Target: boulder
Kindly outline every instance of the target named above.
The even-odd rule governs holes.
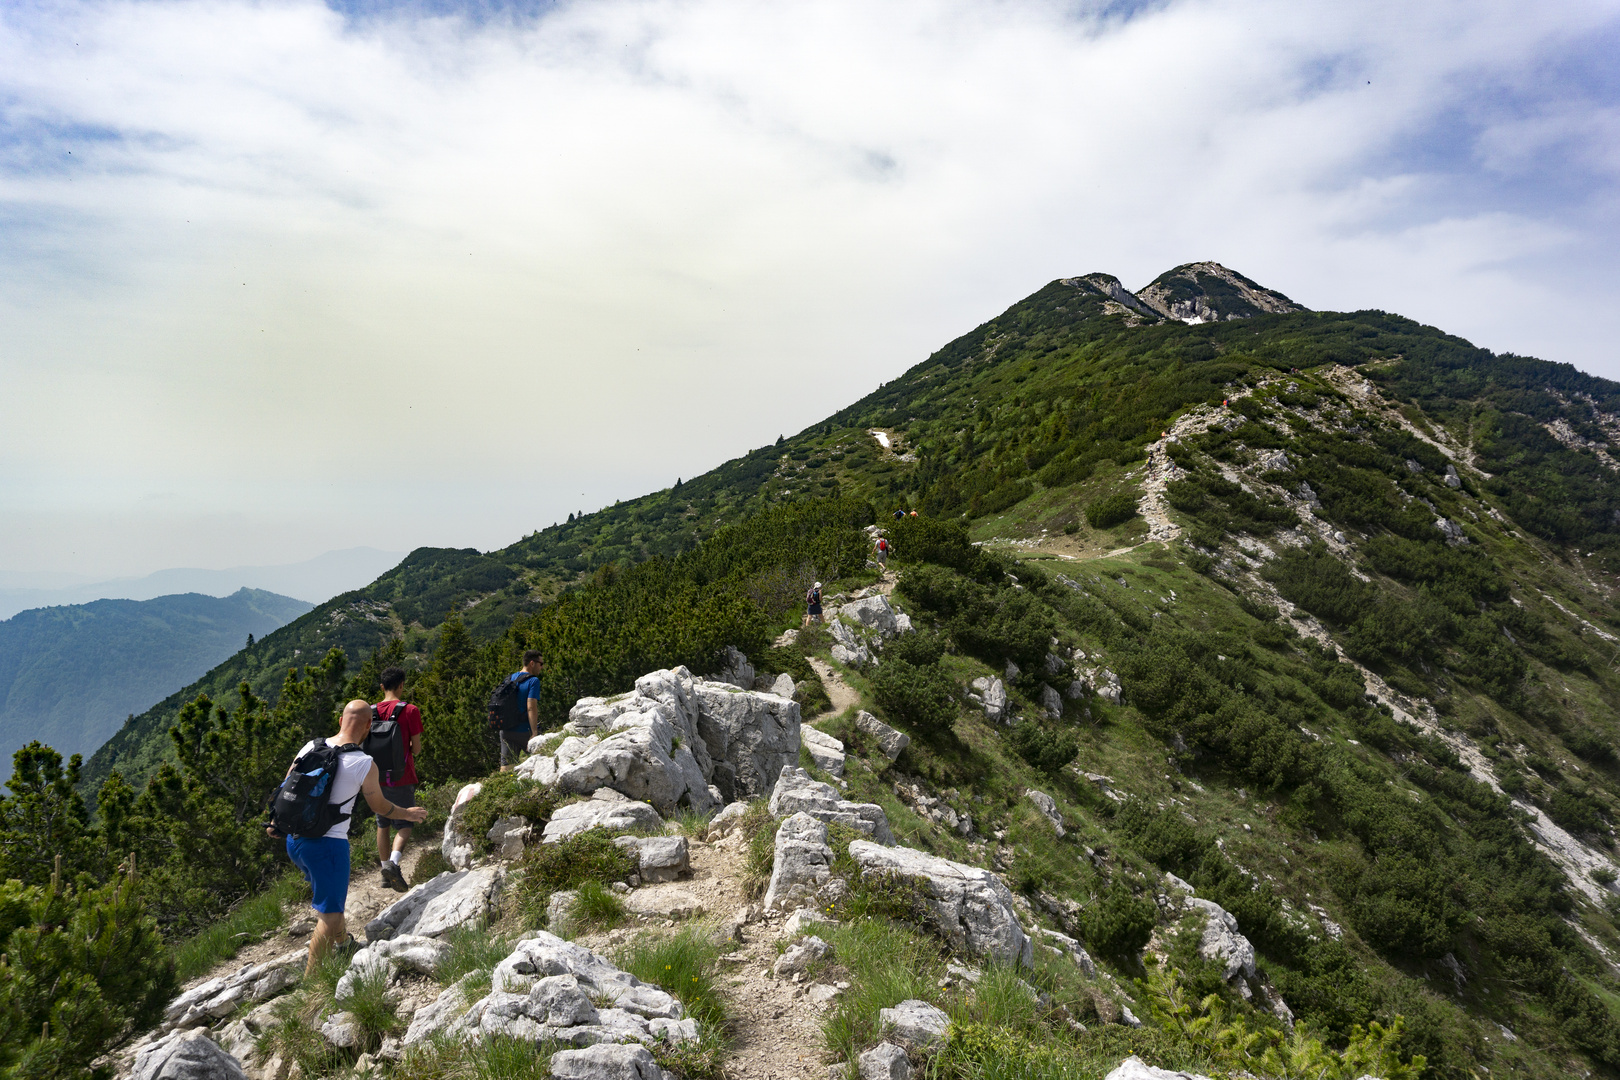
[[[841,741],[807,724],[801,724],[800,733],[802,743],[809,753],[817,768],[835,777],[842,777],[845,766],[845,748]]]
[[[1067,953],[1070,957],[1087,977],[1094,977],[1096,968],[1089,954],[1077,939],[1055,930],[1038,928],[1038,932],[1046,944]]]
[[[861,1054],[858,1059],[859,1074],[862,1080],[910,1080],[912,1071],[908,1055],[902,1047],[888,1042],[883,1042]]]
[[[1043,684],[1040,691],[1039,700],[1041,706],[1050,719],[1059,719],[1063,716],[1064,704],[1062,695],[1050,685]]]
[[[458,791],[445,827],[441,844],[441,853],[448,865],[455,870],[465,870],[470,866],[475,854],[475,838],[467,835],[461,825],[461,816],[464,807],[482,791],[482,783],[472,783],[464,786]]]
[[[526,818],[519,816],[498,818],[486,834],[496,856],[503,861],[512,861],[521,856],[527,842],[532,837],[533,827]]]
[[[879,1032],[886,1037],[895,1038],[917,1049],[930,1048],[942,1044],[950,1022],[947,1014],[929,1003],[915,999],[908,999],[891,1008],[881,1009],[879,1015]]]
[[[792,700],[797,689],[793,679],[790,675],[784,673],[778,675],[773,682],[769,692],[776,696]]]
[[[853,601],[839,608],[836,614],[865,628],[873,629],[885,637],[892,636],[898,632],[898,613],[891,603],[889,597],[883,594],[876,594]]]
[[[884,811],[876,804],[852,802],[840,799],[836,790],[830,785],[813,780],[803,769],[788,765],[783,768],[772,792],[769,808],[772,815],[779,818],[802,812],[824,822],[846,825],[883,844],[892,845],[894,841]]]
[[[1203,1075],[1157,1068],[1147,1064],[1137,1056],[1131,1055],[1107,1075],[1106,1080],[1210,1080]]]
[[[1097,697],[1114,705],[1120,705],[1123,700],[1123,690],[1119,675],[1107,669],[1102,669],[1092,677],[1090,681],[1095,690]]]
[[[1015,913],[1012,893],[993,873],[907,848],[886,846],[857,839],[849,845],[849,853],[865,874],[895,873],[924,880],[935,921],[948,942],[959,951],[1013,964],[1030,965],[1033,957],[1032,946]]]
[[[247,1080],[247,1075],[237,1059],[202,1032],[175,1032],[141,1051],[136,1058],[130,1080]]]
[[[664,822],[655,809],[646,802],[634,801],[621,796],[617,799],[609,797],[587,799],[558,808],[546,825],[542,835],[542,843],[556,843],[594,828],[601,828],[613,833],[618,833],[642,830],[662,830]],[[600,794],[612,791],[606,788]]]
[[[1008,697],[1002,680],[991,676],[984,676],[974,679],[971,685],[987,719],[993,722],[1001,722],[1008,717]]]
[[[1077,677],[1070,682],[1063,693],[1069,700],[1082,700],[1088,692],[1088,685],[1085,679]]]
[[[345,973],[340,979],[334,991],[334,999],[341,1002],[352,996],[360,981],[379,976],[389,981],[405,971],[433,977],[450,954],[450,945],[433,938],[415,934],[402,934],[372,942],[354,954]]]
[[[1031,789],[1026,791],[1026,797],[1052,825],[1058,837],[1064,837],[1065,831],[1055,801],[1051,796],[1037,790]]]
[[[828,624],[830,634],[834,641],[831,651],[832,658],[849,666],[862,667],[872,659],[870,650],[859,634],[848,624],[834,617]]]
[[[234,1012],[241,1005],[263,1001],[295,983],[301,975],[307,959],[307,950],[299,949],[284,953],[274,959],[258,964],[245,965],[232,974],[207,980],[175,998],[164,1010],[164,1027],[172,1029],[186,1029],[207,1025]]]
[[[1229,981],[1239,974],[1253,979],[1256,973],[1254,948],[1247,938],[1240,933],[1237,919],[1219,905],[1211,901],[1189,896],[1185,901],[1188,907],[1203,910],[1207,916],[1199,948],[1200,955],[1206,959],[1223,964],[1223,978]]]
[[[331,1045],[339,1048],[348,1049],[360,1046],[364,1039],[364,1034],[357,1018],[349,1012],[341,1011],[327,1016],[320,1024],[319,1033]]]
[[[728,644],[724,649],[721,656],[722,665],[719,673],[712,677],[712,681],[730,684],[744,690],[752,690],[757,675],[754,668],[744,653]]]
[[[821,938],[814,936],[806,936],[792,942],[778,958],[772,968],[773,974],[780,978],[790,976],[803,971],[813,963],[827,957],[832,951],[831,946]]]
[[[529,774],[538,782],[554,784],[559,791],[572,794],[587,794],[605,786],[654,806],[663,816],[673,814],[682,804],[700,812],[713,808],[707,780],[692,751],[694,741],[677,718],[677,710],[667,704],[634,694],[611,703],[616,707],[605,733],[592,742],[590,737],[582,737],[578,743],[565,742],[550,758],[541,757]]]
[[[615,838],[614,843],[638,859],[638,873],[643,884],[672,881],[691,872],[688,842],[685,836],[632,837],[623,836]]]
[[[826,824],[807,813],[799,812],[787,818],[777,830],[772,876],[764,900],[765,910],[787,910],[811,895],[829,880],[831,873],[832,851],[827,842],[828,832]]]
[[[549,1066],[551,1076],[560,1080],[665,1080],[669,1075],[659,1066],[651,1053],[644,1046],[607,1043],[600,1043],[583,1048],[558,1051],[552,1055]]]
[[[827,924],[835,921],[828,916],[813,908],[805,907],[798,908],[784,921],[782,931],[784,935],[790,938],[796,937],[812,926],[819,924]]]
[[[1455,489],[1461,487],[1461,479],[1457,473],[1454,465],[1448,464],[1446,470],[1443,481],[1447,487]]]
[[[487,918],[495,908],[504,883],[504,871],[497,865],[474,870],[447,871],[412,889],[366,925],[365,932],[368,942],[380,941],[407,934],[425,937],[436,937],[455,927]]]
[[[865,710],[859,710],[855,722],[858,729],[874,738],[885,757],[892,762],[910,745],[909,736],[887,725]]]
[[[644,983],[585,948],[544,931],[538,931],[518,942],[510,956],[497,964],[491,976],[491,994],[471,1008],[457,1025],[463,1033],[477,1030],[489,1033],[504,1030],[499,1018],[521,1016],[537,1027],[551,1015],[550,1002],[560,984],[545,981],[554,976],[569,976],[598,1011],[600,1021],[652,1037],[644,1022],[659,1019],[679,1021],[685,1018],[680,1002],[662,990]],[[493,1007],[495,1019],[486,1024],[483,1020]],[[557,1034],[565,1042],[573,1037]]]

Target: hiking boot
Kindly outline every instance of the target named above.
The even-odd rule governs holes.
[[[337,944],[334,948],[334,953],[345,958],[351,957],[363,947],[351,933],[344,942]]]
[[[390,861],[383,864],[381,868],[381,875],[384,885],[394,890],[403,893],[410,890],[401,867],[396,863]]]

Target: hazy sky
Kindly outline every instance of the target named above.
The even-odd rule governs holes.
[[[1105,270],[1135,289],[1180,262],[1214,258],[1314,308],[1395,310],[1502,351],[1526,352],[1620,378],[1620,2],[1315,3],[1218,0],[1138,4],[605,2],[538,6],[204,1],[5,3],[0,4],[0,570],[132,574],[168,566],[293,562],[336,547],[501,546],[576,511],[644,493],[818,421],[1055,277]]]

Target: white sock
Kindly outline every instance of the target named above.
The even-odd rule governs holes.
[[[397,849],[392,851],[390,861],[397,866],[400,862],[402,851]]]

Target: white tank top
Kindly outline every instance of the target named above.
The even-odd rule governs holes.
[[[337,775],[334,779],[329,803],[340,812],[352,815],[363,784],[373,765],[372,758],[364,752],[358,750],[342,754]],[[328,838],[348,839],[351,822],[349,817],[334,825],[324,836]],[[313,749],[315,741],[311,740],[299,751],[299,757]]]

